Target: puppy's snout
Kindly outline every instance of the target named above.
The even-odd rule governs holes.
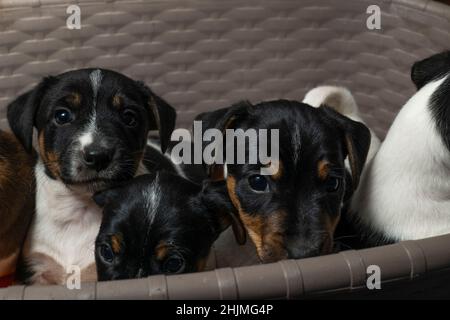
[[[85,165],[89,168],[97,171],[98,172],[107,168],[111,162],[113,158],[115,152],[115,148],[110,148],[95,146],[89,146],[84,148],[83,153],[83,161]]]

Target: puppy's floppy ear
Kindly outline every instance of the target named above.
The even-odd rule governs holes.
[[[242,222],[239,217],[239,216],[228,195],[225,181],[213,181],[208,179],[203,182],[203,187],[201,193],[201,201],[208,209],[212,216],[212,220],[215,221],[218,227],[218,235],[231,225],[236,239],[237,243],[241,245],[245,244],[246,240],[246,232]]]
[[[7,118],[11,129],[22,144],[27,152],[32,152],[32,144],[33,130],[35,123],[35,117],[38,111],[42,98],[50,84],[51,84],[57,80],[53,77],[46,77],[33,89],[21,95],[13,101],[7,106]]]
[[[338,126],[342,130],[343,134],[342,138],[345,149],[349,159],[352,177],[352,187],[354,191],[357,188],[361,174],[365,164],[371,141],[371,135],[369,130],[365,125],[360,122],[354,121],[340,114],[327,106],[320,106],[325,112]]]
[[[202,137],[206,130],[214,128],[219,130],[224,134],[226,129],[230,129],[235,128],[237,123],[247,117],[251,111],[252,107],[253,107],[251,103],[247,101],[243,101],[226,108],[222,108],[214,111],[202,113],[196,116],[195,121],[202,121]],[[207,167],[208,176],[212,179],[217,181],[224,179],[224,169],[223,164],[212,164]],[[203,141],[204,148],[209,142]]]
[[[142,82],[137,80],[137,83],[142,89],[146,96],[148,105],[152,113],[153,117],[150,118],[150,129],[152,130],[157,129],[159,132],[161,149],[164,154],[169,144],[171,135],[175,127],[176,117],[176,113],[175,109],[159,96],[153,93],[151,89]]]
[[[446,51],[441,53],[437,54],[417,62],[415,62],[411,70],[411,78],[418,90],[431,81],[436,80],[442,77],[450,72],[450,51]]]
[[[242,101],[229,107],[219,109],[214,111],[202,113],[196,116],[195,121],[202,121],[202,126],[203,130],[214,128],[224,131],[225,129],[232,128],[235,122],[240,119],[244,118],[250,111],[253,106],[250,102],[246,101]]]

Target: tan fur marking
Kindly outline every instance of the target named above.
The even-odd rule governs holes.
[[[325,160],[322,160],[318,162],[317,171],[318,176],[321,180],[325,180],[328,176],[329,172],[329,162]]]
[[[123,240],[123,237],[121,233],[118,233],[111,236],[111,245],[113,252],[117,254],[119,253],[121,249],[121,245]]]
[[[278,161],[278,171],[274,174],[271,176],[273,180],[277,181],[281,179],[282,176],[284,171],[284,167],[282,162],[280,161]]]
[[[167,244],[163,241],[162,241],[156,246],[155,251],[155,253],[157,260],[161,261],[165,259],[167,256],[169,251],[168,248]]]
[[[70,103],[72,106],[76,107],[80,107],[81,105],[82,97],[80,93],[76,92],[72,92],[69,96],[66,97],[66,101]]]
[[[123,99],[120,95],[116,94],[113,97],[112,101],[112,105],[116,108],[118,109],[122,107],[123,103]]]
[[[45,140],[44,131],[40,131],[38,138],[39,146],[39,153],[45,165],[53,176],[57,179],[60,175],[59,159],[59,155],[55,152],[51,151],[47,151],[45,143]]]
[[[277,211],[272,213],[266,218],[262,217],[261,215],[248,213],[243,210],[239,199],[236,193],[236,179],[232,176],[227,177],[227,188],[231,201],[238,211],[240,218],[245,226],[249,235],[256,247],[259,258],[264,262],[271,262],[280,260],[287,257],[287,253],[284,244],[283,233],[284,235],[284,222],[287,214],[283,211]]]

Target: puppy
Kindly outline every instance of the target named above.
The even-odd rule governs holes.
[[[0,287],[4,287],[12,284],[15,278],[16,266],[18,259],[34,209],[34,182],[33,171],[34,157],[28,154],[12,134],[0,130],[0,240]]]
[[[450,77],[450,52],[444,52],[415,63],[412,68],[411,77],[418,90],[403,107],[397,116],[378,152],[368,165],[362,177],[360,188],[354,196],[351,207],[356,221],[362,229],[369,230],[369,242],[373,245],[412,239],[418,239],[450,233]]]
[[[36,213],[24,248],[23,259],[28,268],[26,283],[37,284],[63,284],[70,272],[80,272],[82,281],[96,280],[94,246],[101,220],[101,211],[91,199],[93,192],[113,186],[145,172],[142,160],[149,130],[159,129],[162,150],[165,150],[175,122],[175,110],[143,84],[113,71],[100,69],[83,69],[45,78],[32,90],[23,94],[8,106],[8,119],[11,128],[28,152],[32,152],[33,127],[38,132],[38,160],[34,170],[36,181]]]
[[[232,223],[232,216],[227,212],[232,211],[224,183],[207,181],[202,186],[166,170],[162,170],[154,173],[138,177],[120,187],[111,189],[97,193],[94,197],[95,202],[103,208],[103,218],[99,234],[96,240],[96,263],[99,280],[138,278],[156,274],[171,274],[200,271],[204,269],[211,246],[221,232]]]
[[[333,247],[333,234],[339,219],[342,206],[348,201],[353,191],[357,186],[370,144],[370,133],[366,126],[341,115],[327,107],[314,108],[299,102],[283,100],[274,100],[253,105],[247,102],[240,103],[231,107],[198,115],[197,120],[202,121],[203,129],[216,128],[223,132],[227,129],[279,129],[279,156],[278,171],[271,175],[261,175],[262,164],[216,164],[208,167],[209,175],[214,179],[225,180],[228,193],[232,203],[256,248],[259,258],[264,262],[271,262],[286,258],[299,258],[329,253]],[[347,155],[350,161],[351,174],[346,172],[344,161]],[[226,146],[231,141],[225,141]]]

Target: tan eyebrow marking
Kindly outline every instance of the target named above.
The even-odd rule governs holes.
[[[282,160],[278,161],[278,171],[274,174],[272,176],[273,179],[277,181],[277,180],[281,179],[282,176],[284,172],[284,167],[282,161],[280,161]],[[270,165],[271,164],[267,165],[270,166]]]
[[[123,238],[122,234],[118,233],[116,234],[111,236],[111,240],[112,248],[114,252],[114,253],[118,254],[119,253],[121,249],[121,245]]]
[[[82,97],[80,93],[76,92],[72,92],[66,97],[66,101],[70,103],[73,106],[78,107],[81,105]]]
[[[39,153],[44,163],[54,178],[58,178],[60,175],[59,157],[57,153],[53,151],[49,150],[47,150],[45,143],[45,137],[44,135],[45,133],[43,129],[38,135]]]
[[[329,162],[325,160],[322,160],[318,162],[317,170],[318,174],[318,176],[321,180],[325,180],[328,176],[330,170],[329,167]]]
[[[162,242],[159,242],[155,249],[155,253],[157,260],[161,261],[163,260],[167,257],[168,253],[168,246],[166,242],[164,241],[160,241]]]
[[[123,99],[119,94],[115,94],[113,97],[112,101],[112,105],[116,108],[118,108],[122,107],[123,103]]]

